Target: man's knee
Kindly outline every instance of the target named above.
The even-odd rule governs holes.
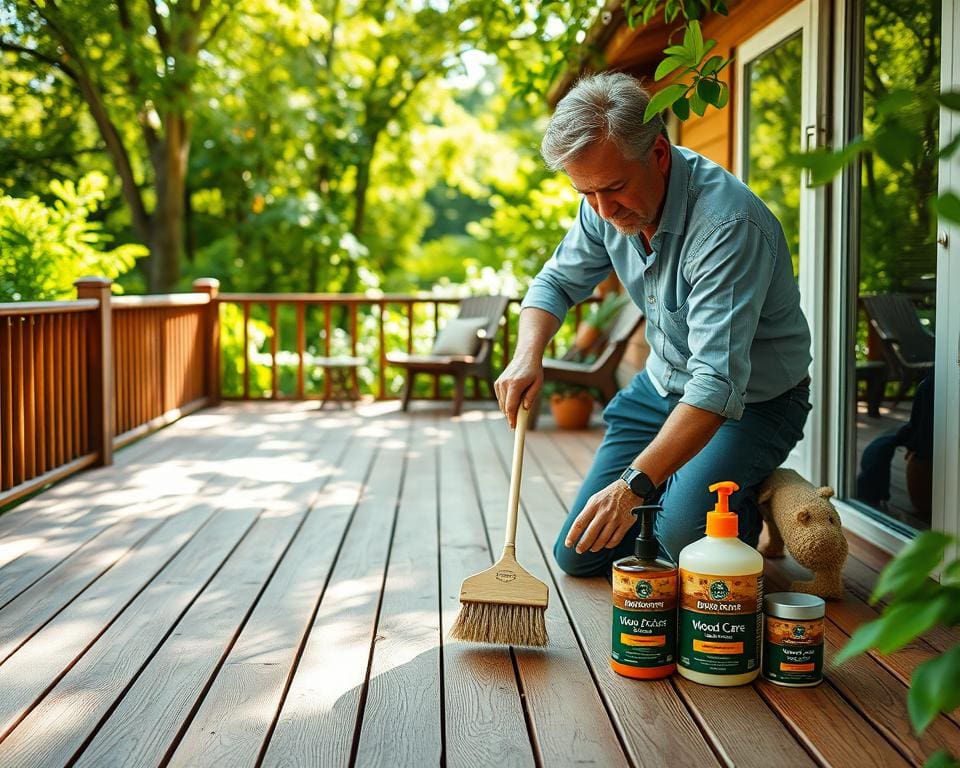
[[[565,534],[561,534],[554,546],[554,557],[559,567],[570,576],[579,577],[585,577],[603,575],[609,570],[611,561],[610,550],[602,550],[596,553],[588,551],[581,554],[577,553],[574,547],[566,547],[564,543]]]

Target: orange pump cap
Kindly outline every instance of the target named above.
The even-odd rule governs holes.
[[[722,481],[709,486],[709,491],[719,494],[713,511],[707,512],[706,531],[707,536],[722,537],[736,537],[738,533],[738,516],[729,510],[729,495],[739,490],[739,486],[733,481]]]

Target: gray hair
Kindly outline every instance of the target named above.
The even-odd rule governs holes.
[[[541,146],[541,153],[548,168],[554,171],[563,170],[567,162],[575,159],[592,145],[606,141],[613,141],[627,160],[640,160],[646,157],[659,134],[666,136],[665,126],[660,114],[644,124],[643,116],[651,97],[637,79],[623,72],[605,72],[583,77],[559,102],[546,130]]]

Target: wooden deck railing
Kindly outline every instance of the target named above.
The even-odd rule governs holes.
[[[212,340],[216,331],[216,281],[197,281],[195,294],[141,297],[111,297],[111,281],[98,278],[86,278],[77,282],[78,301],[0,304],[0,506],[91,465],[112,463],[112,450],[217,398],[216,369]]]
[[[394,294],[373,297],[359,294],[270,294],[223,293],[216,299],[220,305],[230,304],[239,307],[237,335],[242,335],[241,381],[235,392],[220,392],[225,399],[303,399],[310,396],[308,382],[309,368],[320,370],[322,365],[310,363],[313,357],[361,356],[367,359],[366,369],[373,379],[367,390],[377,399],[393,399],[400,395],[389,388],[387,352],[399,349],[409,352],[427,352],[445,317],[453,316],[461,298]],[[520,299],[511,299],[494,345],[494,369],[503,368],[510,359],[515,338]],[[251,319],[255,317],[255,310],[259,310],[260,321],[267,327],[261,364],[251,358]],[[269,384],[259,390],[251,384],[251,370],[256,364],[269,368]],[[434,377],[432,388],[419,397],[426,399],[448,399],[451,395],[442,390],[438,377]],[[282,391],[280,371],[285,366],[293,370],[289,391]],[[574,330],[582,319],[583,303],[575,307],[568,324]],[[321,375],[322,389],[315,397],[331,397],[330,381]],[[289,309],[288,332],[284,337],[281,314],[284,308]],[[352,369],[353,385],[357,387],[358,370]],[[478,386],[474,381],[473,399],[480,397]],[[338,343],[335,339],[336,328],[342,333]],[[548,353],[556,354],[554,340]],[[314,313],[313,323],[308,322],[308,313]],[[287,363],[282,359],[286,351]]]
[[[93,464],[111,464],[113,450],[190,412],[223,399],[298,399],[330,396],[330,382],[319,376],[319,389],[310,390],[319,359],[347,354],[365,357],[366,390],[380,400],[398,396],[388,384],[388,350],[426,351],[446,315],[453,315],[460,299],[410,295],[296,294],[218,294],[218,280],[196,280],[193,293],[114,298],[109,279],[86,278],[77,282],[77,301],[0,304],[0,506]],[[512,300],[494,347],[494,368],[501,368],[511,358],[519,300]],[[235,342],[229,353],[241,360],[240,381],[235,391],[225,392],[222,371],[236,362],[224,349],[229,338]],[[251,370],[265,359],[269,374],[266,386],[252,387]],[[437,399],[445,395],[437,379],[423,396]],[[226,327],[227,308],[233,305],[239,328]],[[250,334],[261,326],[268,330],[260,348]],[[574,329],[581,319],[582,306],[578,306],[570,319]],[[282,390],[282,368],[292,380],[287,392]],[[475,381],[474,397],[481,396]]]

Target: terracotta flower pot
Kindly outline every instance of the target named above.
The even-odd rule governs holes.
[[[594,398],[587,392],[580,392],[573,394],[553,394],[550,398],[550,406],[553,417],[558,427],[564,429],[583,429],[587,427],[593,410]]]
[[[590,351],[598,341],[601,333],[598,328],[585,322],[582,322],[578,327],[574,343],[577,350],[584,354]]]

